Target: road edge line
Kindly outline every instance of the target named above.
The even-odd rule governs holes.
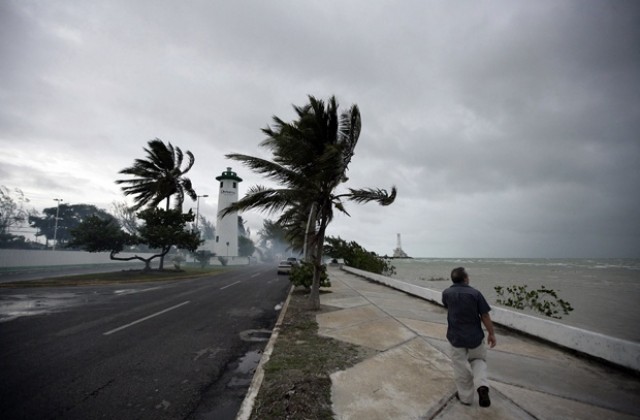
[[[269,361],[271,355],[287,310],[294,287],[292,284],[283,307],[274,327],[273,331],[254,374],[252,381],[236,417],[236,420],[248,420],[252,412],[257,395],[261,387],[264,377],[264,370],[263,366]]]

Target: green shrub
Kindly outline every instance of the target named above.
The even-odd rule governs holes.
[[[527,286],[514,286],[506,287],[506,297],[505,294],[505,288],[501,286],[494,287],[498,295],[496,303],[517,309],[531,309],[546,316],[557,319],[561,319],[560,310],[565,316],[574,310],[570,303],[564,300],[559,298],[555,290],[549,289],[542,285],[540,289],[534,290],[528,290]]]
[[[201,267],[204,268],[209,265],[210,261],[210,259],[216,254],[208,250],[199,250],[193,253],[194,258],[198,261]]]
[[[339,237],[327,237],[325,241],[324,254],[333,258],[340,258],[344,260],[346,265],[366,271],[387,276],[391,276],[395,274],[395,267],[387,261],[373,252],[367,250],[354,241],[348,242]]]
[[[301,264],[292,266],[291,272],[289,278],[294,286],[302,286],[310,290],[312,284],[313,278],[314,267],[312,263],[306,262],[303,261]],[[332,287],[328,276],[326,272],[326,265],[322,265],[322,268],[320,278],[320,287]]]

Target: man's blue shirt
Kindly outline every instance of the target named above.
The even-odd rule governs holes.
[[[489,312],[491,309],[482,294],[477,290],[467,284],[461,283],[455,283],[445,290],[442,295],[442,300],[444,305],[448,310],[448,321],[447,338],[453,347],[476,348],[482,343],[484,336],[481,324],[481,315]]]

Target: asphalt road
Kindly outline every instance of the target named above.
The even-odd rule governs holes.
[[[5,310],[0,323],[0,418],[6,419],[233,419],[247,390],[252,374],[290,286],[287,276],[277,276],[275,266],[244,267],[211,277],[168,283],[46,289],[5,289],[0,291],[0,308],[14,308],[13,312]]]

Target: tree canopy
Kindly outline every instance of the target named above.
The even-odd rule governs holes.
[[[187,230],[187,224],[193,221],[194,216],[192,212],[184,214],[179,210],[172,209],[166,210],[155,208],[150,208],[138,213],[138,217],[145,222],[138,228],[138,235],[131,235],[123,230],[116,219],[112,217],[106,218],[95,215],[90,217],[70,232],[73,238],[69,246],[79,247],[89,252],[110,252],[110,259],[123,261],[138,260],[145,262],[145,270],[150,269],[150,264],[153,259],[158,258],[162,259],[174,246],[189,251],[195,251],[201,242],[198,233]],[[127,245],[141,244],[141,243],[159,251],[150,257],[145,257],[137,255],[130,257],[118,257],[117,254],[121,253]],[[160,269],[164,269],[161,264]]]
[[[355,241],[348,242],[340,237],[327,237],[325,242],[324,251],[326,255],[336,259],[343,259],[346,264],[352,267],[379,274],[387,275],[391,275],[395,273],[395,268],[387,261],[380,257],[374,252],[368,251]]]
[[[273,153],[273,161],[242,154],[228,154],[228,158],[239,161],[254,171],[278,183],[279,189],[258,185],[250,187],[245,197],[223,210],[223,214],[254,208],[270,212],[281,212],[278,223],[293,233],[293,237],[302,243],[314,265],[314,276],[311,292],[312,307],[319,308],[319,286],[322,269],[323,244],[326,229],[333,218],[335,209],[348,215],[344,205],[345,200],[360,203],[375,201],[382,205],[392,204],[397,193],[394,186],[390,192],[380,189],[350,189],[344,193],[338,193],[337,188],[348,180],[347,173],[361,130],[360,112],[356,104],[339,114],[336,98],[332,96],[327,103],[309,95],[309,103],[303,106],[293,106],[298,118],[289,124],[277,117],[273,117],[273,125],[262,130],[268,136],[261,144]]]
[[[97,216],[105,220],[114,217],[106,211],[98,208],[94,205],[86,204],[69,204],[63,203],[57,206],[46,208],[42,211],[42,216],[37,216],[33,215],[29,217],[29,225],[37,230],[36,236],[45,236],[47,243],[55,237],[58,247],[66,246],[71,239],[71,230],[75,228],[84,221],[92,216]],[[56,214],[58,215],[57,232],[56,231]]]
[[[165,209],[169,210],[171,196],[176,195],[174,208],[181,209],[186,195],[196,202],[197,195],[192,186],[190,179],[184,176],[191,169],[195,162],[193,154],[189,151],[183,152],[179,147],[175,147],[170,143],[165,144],[162,140],[157,138],[148,142],[148,147],[143,149],[148,153],[146,159],[135,159],[133,165],[122,170],[118,173],[131,176],[134,178],[117,180],[116,184],[123,184],[122,189],[125,195],[133,195],[135,201],[134,210],[138,210],[145,206],[152,207],[157,207],[159,203],[166,200]],[[182,169],[185,153],[187,158],[186,166]]]

